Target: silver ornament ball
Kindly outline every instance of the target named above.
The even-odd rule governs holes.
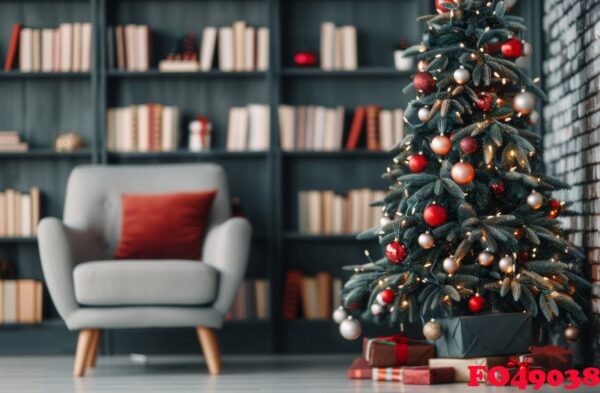
[[[383,216],[382,218],[381,216],[379,223],[381,227],[384,227],[392,222],[392,220],[388,217],[387,216]]]
[[[514,109],[518,112],[524,115],[528,115],[535,110],[536,100],[533,94],[529,92],[520,92],[514,97],[513,104]]]
[[[512,257],[508,256],[506,256],[500,259],[498,264],[501,271],[505,273],[512,273],[514,268],[514,263]]]
[[[371,313],[375,316],[381,316],[384,312],[385,311],[384,307],[380,304],[376,302],[374,302],[371,306],[370,311],[371,309]]]
[[[464,68],[459,68],[454,71],[453,76],[455,82],[462,85],[467,84],[470,80],[470,71]]]
[[[460,268],[460,262],[454,259],[454,258],[449,257],[443,260],[443,267],[445,271],[449,274],[453,274],[457,272]]]
[[[332,319],[338,324],[342,323],[348,316],[348,314],[346,310],[341,306],[334,310],[334,311],[332,315]]]
[[[421,122],[425,122],[429,121],[430,115],[430,109],[426,107],[423,107],[418,110],[418,117]]]
[[[538,124],[540,120],[540,113],[534,110],[529,114],[529,118],[528,120],[529,124],[533,125]]]
[[[420,247],[427,250],[427,249],[431,249],[434,245],[434,238],[429,232],[425,232],[425,233],[420,234],[418,238],[418,243]]]
[[[523,56],[529,56],[533,53],[533,49],[532,44],[528,43],[529,42],[524,42],[523,44],[523,48],[522,53],[523,51]]]
[[[535,210],[536,210],[542,207],[544,200],[543,195],[535,191],[534,190],[527,198],[527,202],[528,206]]]
[[[478,261],[481,266],[488,267],[493,265],[495,259],[494,254],[491,253],[487,251],[482,251],[478,256]]]
[[[339,330],[342,337],[348,340],[355,340],[360,337],[362,333],[362,329],[360,321],[355,319],[350,316],[341,323],[339,327]]]

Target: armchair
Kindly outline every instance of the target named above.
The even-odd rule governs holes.
[[[38,228],[39,248],[44,276],[52,299],[68,329],[79,331],[73,375],[83,376],[87,367],[94,367],[102,329],[150,328],[155,327],[195,327],[211,375],[218,374],[221,368],[220,352],[214,331],[222,326],[225,315],[232,305],[246,268],[252,228],[244,218],[230,218],[229,197],[224,169],[212,164],[181,165],[127,166],[80,166],[73,170],[68,181],[63,219],[43,218]],[[121,225],[121,193],[161,193],[204,190],[219,189],[213,204],[202,254],[202,262],[183,260],[156,261],[150,260],[112,260],[120,237]],[[236,248],[229,244],[230,239],[236,239]]]

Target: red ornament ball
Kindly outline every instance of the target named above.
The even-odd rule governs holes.
[[[556,210],[560,209],[561,205],[560,201],[556,199],[552,199],[549,201],[549,205],[551,209]]]
[[[483,311],[485,307],[486,303],[486,302],[485,298],[484,298],[478,294],[476,294],[476,295],[470,298],[468,302],[468,306],[470,311],[475,314],[477,314]]]
[[[396,240],[386,245],[385,252],[386,257],[390,262],[394,264],[398,264],[404,261],[408,255],[408,250],[406,246],[402,243]]]
[[[450,10],[442,5],[442,3],[450,3],[453,1],[449,0],[435,0],[435,6],[438,11],[438,12],[442,13],[450,11]]]
[[[460,147],[463,152],[468,155],[473,153],[477,151],[478,147],[478,143],[476,139],[474,137],[468,136],[467,136],[460,141]]]
[[[513,234],[517,240],[519,240],[523,237],[524,233],[524,232],[523,228],[517,228],[513,233]]]
[[[420,92],[427,94],[431,93],[435,87],[435,81],[432,75],[426,71],[418,72],[414,77],[413,82],[416,89]]]
[[[476,102],[476,105],[478,109],[484,111],[484,112],[488,112],[492,109],[493,101],[492,97],[486,94],[480,94]]]
[[[548,215],[548,218],[553,219],[557,218],[559,214],[559,211],[557,210],[551,210]]]
[[[380,294],[381,301],[386,304],[389,304],[393,302],[395,298],[395,292],[392,290],[388,288],[389,289],[384,289]]]
[[[418,173],[422,172],[427,168],[428,164],[428,160],[426,156],[422,154],[414,154],[409,157],[408,164],[409,170],[414,173]]]
[[[495,181],[490,184],[490,188],[494,194],[499,195],[503,194],[505,192],[506,188],[505,183],[501,181]]]
[[[503,43],[501,47],[501,51],[504,56],[508,58],[515,59],[521,57],[523,54],[523,49],[524,45],[523,45],[522,41],[516,38],[511,38]]]
[[[502,43],[489,43],[484,46],[484,51],[489,54],[493,54],[501,51],[501,49]]]
[[[442,206],[435,204],[431,204],[425,208],[423,215],[425,221],[429,226],[433,227],[437,227],[446,223],[447,219],[447,213],[446,209]]]
[[[306,51],[302,51],[297,53],[294,55],[294,63],[299,66],[303,67],[307,67],[314,66],[317,64],[317,56],[314,52]]]

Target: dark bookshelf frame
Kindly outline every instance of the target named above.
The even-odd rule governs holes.
[[[240,196],[255,229],[248,277],[267,277],[271,283],[271,318],[267,321],[228,321],[218,335],[224,352],[246,353],[265,352],[287,352],[291,353],[357,351],[360,343],[343,341],[334,322],[309,320],[285,321],[282,315],[285,270],[305,266],[309,272],[321,268],[340,276],[343,264],[363,261],[362,249],[379,247],[375,242],[360,243],[350,235],[325,236],[301,234],[291,227],[289,213],[297,205],[297,191],[303,189],[330,188],[340,192],[357,187],[380,187],[385,185],[378,179],[392,157],[390,153],[361,150],[333,152],[309,151],[283,151],[279,148],[278,105],[283,103],[295,105],[313,104],[353,106],[374,102],[380,97],[388,104],[403,108],[405,100],[400,91],[414,73],[393,69],[393,48],[380,48],[390,53],[387,65],[367,61],[356,71],[326,71],[292,67],[284,45],[300,46],[300,42],[292,36],[304,23],[291,10],[308,6],[311,25],[324,21],[320,11],[331,14],[344,8],[338,23],[360,22],[363,29],[386,35],[398,35],[394,30],[382,30],[377,20],[365,20],[358,11],[368,3],[375,14],[396,13],[397,25],[414,26],[414,36],[419,37],[424,27],[415,20],[416,16],[433,11],[433,0],[176,0],[168,3],[175,14],[183,15],[186,6],[207,7],[213,13],[225,4],[236,19],[247,19],[247,14],[234,12],[236,7],[246,10],[270,29],[270,66],[267,72],[221,72],[215,69],[208,72],[163,73],[154,68],[146,72],[131,72],[107,69],[106,26],[123,20],[120,11],[142,7],[148,11],[133,23],[144,23],[144,17],[154,17],[166,3],[155,0],[23,0],[0,0],[0,14],[6,6],[15,16],[12,20],[0,18],[10,28],[13,22],[46,21],[55,27],[55,20],[80,21],[68,8],[88,8],[87,14],[93,26],[93,61],[90,73],[42,73],[0,72],[0,87],[10,83],[26,102],[30,98],[25,92],[50,87],[55,90],[71,89],[71,83],[89,91],[90,116],[80,119],[80,123],[91,125],[85,149],[71,154],[55,153],[50,146],[33,146],[29,153],[0,153],[0,166],[8,165],[9,171],[0,174],[0,189],[12,187],[26,189],[46,173],[53,182],[42,188],[44,199],[43,214],[61,217],[67,175],[75,165],[90,163],[118,165],[125,164],[196,162],[214,162],[225,165],[234,194]],[[209,152],[195,153],[182,150],[160,153],[107,153],[105,146],[106,111],[108,107],[130,103],[144,103],[128,95],[131,90],[140,89],[152,92],[172,85],[188,85],[202,89],[217,87],[214,99],[223,106],[231,104],[230,93],[219,88],[246,89],[250,85],[258,88],[257,99],[248,101],[269,104],[271,111],[271,146],[264,152],[229,152],[219,145]],[[67,331],[45,291],[45,321],[39,325],[0,325],[0,353],[72,353],[76,335]],[[180,329],[153,329],[146,331],[107,331],[103,339],[103,352],[195,353],[199,351],[193,332]],[[35,238],[0,238],[0,258],[10,257],[18,268],[19,277],[43,279]],[[529,39],[536,48],[541,48],[541,5],[523,1],[517,6],[531,27]],[[47,3],[58,4],[57,15],[44,16],[38,7]],[[538,56],[530,60],[530,68],[541,74],[542,58]],[[9,38],[5,28],[0,37],[0,54],[6,50]],[[0,116],[0,128],[11,128],[11,115]],[[386,328],[365,326],[367,335],[383,333]],[[306,256],[323,253],[322,261],[305,261]],[[174,31],[179,25],[153,26],[149,27]],[[181,93],[185,96],[194,96],[191,86]],[[311,42],[312,49],[318,52],[318,43]],[[369,36],[370,44],[376,45],[375,36]],[[200,32],[204,25],[197,25],[195,31]],[[188,134],[184,123],[182,135]],[[291,37],[292,42],[282,42]]]

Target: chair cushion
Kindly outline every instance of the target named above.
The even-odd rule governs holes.
[[[214,301],[216,296],[218,283],[218,272],[211,266],[197,261],[179,260],[119,260],[87,262],[80,264],[74,269],[73,274],[76,300],[82,305],[97,306],[142,305],[205,305]]]

